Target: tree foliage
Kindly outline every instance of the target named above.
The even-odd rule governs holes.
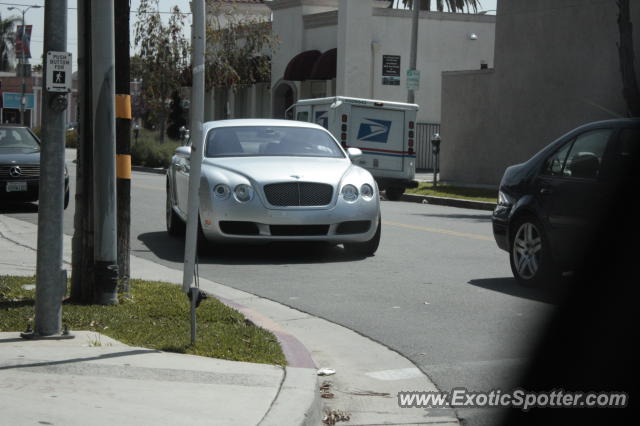
[[[11,57],[14,52],[15,54],[15,33],[13,29],[14,24],[20,20],[18,17],[11,17],[4,19],[0,14],[0,71],[7,71],[11,70]]]
[[[464,12],[466,7],[467,11],[472,10],[475,14],[481,6],[480,0],[433,0],[437,11],[443,12],[446,6],[447,11],[456,13],[457,12]],[[420,0],[420,10],[432,10],[431,8],[432,0]],[[404,6],[412,8],[413,0],[401,0]]]
[[[208,23],[207,28],[206,75],[206,85],[208,89],[215,87],[233,87],[250,85],[260,82],[270,81],[270,55],[277,46],[278,42],[277,38],[271,34],[271,24],[265,19],[241,14],[235,7],[229,7],[228,3],[211,0],[207,0]]]
[[[135,56],[131,62],[131,77],[142,81],[140,94],[141,102],[144,106],[144,115],[148,125],[152,123],[158,126],[161,132],[161,137],[164,138],[164,131],[169,110],[171,94],[179,89],[182,85],[182,77],[188,67],[189,55],[189,45],[184,34],[184,22],[185,16],[177,6],[173,7],[166,23],[159,12],[159,0],[141,0],[135,25]]]

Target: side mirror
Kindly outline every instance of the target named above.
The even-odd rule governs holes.
[[[176,154],[184,157],[189,158],[191,153],[191,148],[188,146],[180,146],[176,148],[175,152]]]
[[[348,155],[352,162],[358,159],[363,155],[362,151],[358,148],[353,147],[349,147],[347,150]]]

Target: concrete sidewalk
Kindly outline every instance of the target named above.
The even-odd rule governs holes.
[[[24,341],[16,333],[0,333],[0,415],[3,424],[83,424],[157,425],[196,424],[236,425],[319,425],[327,413],[339,411],[349,414],[349,425],[410,424],[458,424],[454,411],[399,407],[397,401],[398,391],[435,391],[433,383],[408,360],[397,353],[346,328],[268,300],[201,278],[201,288],[240,311],[258,325],[275,333],[287,357],[288,367],[236,362],[129,347],[100,334],[71,330],[76,337],[71,340]],[[0,275],[34,275],[36,262],[37,229],[35,225],[0,214]],[[133,256],[131,260],[132,277],[180,284],[182,272]],[[334,398],[321,400],[317,372],[318,366],[336,369],[336,374],[326,378]],[[70,270],[71,238],[64,236],[64,268]]]

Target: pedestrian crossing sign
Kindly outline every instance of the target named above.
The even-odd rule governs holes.
[[[46,90],[50,92],[71,92],[72,55],[68,52],[58,52],[48,51],[45,67],[46,67]]]

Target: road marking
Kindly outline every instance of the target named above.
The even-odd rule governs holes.
[[[404,368],[400,369],[385,370],[364,373],[368,376],[378,380],[388,381],[392,381],[410,379],[419,377],[423,377],[423,373],[419,369],[415,368]]]
[[[407,224],[394,222],[382,221],[383,225],[388,225],[429,232],[437,233],[467,238],[486,241],[495,241],[492,237],[476,234],[458,232],[444,229],[434,228],[415,225],[411,225]]]

